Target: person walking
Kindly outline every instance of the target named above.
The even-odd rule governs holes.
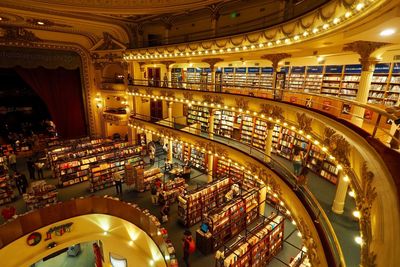
[[[166,201],[160,211],[161,217],[161,221],[164,223],[168,221],[168,218],[170,210],[169,206],[168,201]]]
[[[157,192],[158,194],[158,189],[156,185],[155,184],[154,182],[151,186],[151,199],[153,204],[156,205],[157,205],[158,199]]]
[[[29,179],[34,180],[35,180],[35,165],[33,160],[30,156],[30,158],[28,158],[27,163],[26,161],[28,171],[29,173]]]
[[[38,179],[44,179],[43,168],[44,168],[44,164],[43,162],[39,162],[39,161],[35,163],[35,167],[37,171],[38,175]]]
[[[122,178],[120,173],[118,172],[114,172],[113,175],[113,180],[115,183],[115,184],[117,195],[120,194],[122,195]]]
[[[25,194],[28,186],[28,182],[25,175],[18,172],[15,173],[15,178],[16,186],[20,195],[23,196],[21,195]]]
[[[194,253],[195,249],[195,243],[191,233],[190,230],[185,230],[183,240],[183,260],[184,262],[186,267],[190,267],[190,265],[189,258],[190,254]]]
[[[15,153],[12,151],[11,151],[9,156],[8,158],[10,169],[12,169],[15,173],[17,170],[17,162],[16,164],[17,159]]]

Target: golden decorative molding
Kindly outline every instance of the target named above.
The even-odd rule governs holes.
[[[377,266],[375,262],[377,256],[371,249],[371,244],[373,240],[372,232],[371,219],[371,211],[373,203],[377,196],[376,188],[373,185],[374,174],[368,170],[367,164],[368,163],[364,162],[362,167],[361,178],[361,191],[357,192],[355,197],[357,205],[357,210],[360,211],[361,216],[359,221],[362,237],[363,242],[361,250],[361,266],[366,267],[375,267]]]
[[[170,90],[161,90],[160,92],[161,96],[166,97],[175,97],[175,92]]]
[[[224,61],[223,59],[219,58],[205,58],[201,60],[203,61],[202,62],[208,63],[210,66],[210,68],[213,72],[215,64],[218,64],[216,63]]]
[[[362,65],[362,70],[365,71],[373,71],[373,66],[380,61],[379,59],[370,57],[373,52],[382,47],[389,44],[390,43],[377,42],[361,41],[357,41],[352,43],[347,44],[344,46],[343,51],[349,51],[358,53],[360,55],[360,59],[359,60]]]
[[[312,128],[311,124],[313,120],[313,119],[305,115],[307,114],[304,113],[296,113],[297,121],[298,121],[299,129],[305,131],[306,133],[310,133],[312,130]]]
[[[321,263],[318,254],[317,249],[317,245],[315,241],[312,236],[311,232],[307,224],[303,218],[299,218],[297,225],[299,230],[302,234],[303,243],[307,249],[307,254],[311,263],[311,266],[317,266]]]
[[[324,137],[323,142],[325,146],[329,147],[329,149],[331,153],[338,161],[339,162],[345,166],[343,167],[349,167],[350,165],[349,157],[351,146],[347,140],[341,135],[336,133],[337,132],[332,129],[326,126],[324,133]]]
[[[175,64],[173,63],[177,63],[174,61],[160,61],[160,63],[165,65],[168,72],[169,70],[170,65]]]
[[[235,98],[236,106],[236,107],[244,110],[248,109],[248,102],[250,101],[243,99],[245,98]]]
[[[272,62],[272,66],[275,72],[277,71],[279,62],[284,59],[287,58],[291,57],[291,54],[283,53],[278,53],[276,54],[268,54],[261,56],[262,59],[266,59]]]
[[[261,113],[263,113],[268,116],[274,118],[272,119],[277,119],[284,120],[283,112],[284,114],[284,112],[282,108],[280,107],[268,104],[262,104],[260,105],[261,109]]]
[[[193,93],[191,92],[183,92],[183,95],[184,99],[189,100],[189,101],[193,100]]]
[[[145,91],[147,95],[152,95],[153,93],[153,88],[145,88]]]
[[[144,72],[145,70],[145,68],[146,62],[141,61],[139,62],[138,62],[140,69],[141,72]]]
[[[163,137],[166,137],[179,141],[181,140],[180,134],[179,136],[175,131],[159,127],[158,126],[157,130],[159,134]]]
[[[39,38],[31,31],[29,31],[21,27],[7,26],[1,26],[0,31],[0,42],[39,42],[43,41],[43,40]]]
[[[207,151],[208,153],[217,154],[222,157],[229,157],[227,150],[212,142],[208,141],[196,140],[195,142],[195,146],[199,147]]]
[[[205,94],[203,95],[202,95],[204,102],[212,103],[217,104],[223,105],[224,101],[223,103],[223,97],[219,95],[215,95]]]

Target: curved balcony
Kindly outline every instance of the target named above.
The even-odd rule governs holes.
[[[66,220],[70,221],[80,216],[101,215],[108,215],[122,219],[138,227],[147,235],[145,238],[151,239],[157,247],[159,251],[152,251],[152,256],[154,257],[159,254],[163,255],[155,262],[155,266],[171,266],[170,259],[174,257],[169,253],[171,245],[166,243],[166,237],[160,234],[160,224],[157,218],[140,209],[137,205],[120,201],[109,197],[101,197],[91,196],[93,197],[80,198],[54,204],[41,209],[32,211],[18,216],[14,219],[12,219],[0,226],[0,254],[4,261],[7,251],[10,253],[10,249],[15,249],[12,242],[18,242],[29,234],[49,225]],[[40,260],[39,256],[46,256],[54,252],[53,250],[43,251],[43,246],[30,247],[25,257],[27,261],[31,261],[34,257]],[[74,241],[78,242],[81,237],[77,236],[74,240],[64,240],[58,247],[62,247],[69,243],[75,244]],[[109,231],[111,236],[113,229],[103,229],[102,231]],[[11,262],[16,262],[22,260],[23,256],[21,259],[15,259]],[[107,227],[100,222],[101,228]],[[119,242],[122,242],[123,238],[119,237]],[[21,242],[26,243],[25,238]],[[87,233],[92,232],[86,229]],[[124,232],[129,237],[129,233]],[[26,258],[29,254],[31,258]],[[84,228],[81,224],[79,227]],[[81,234],[85,235],[86,231]],[[80,231],[77,227],[76,231]],[[120,229],[122,224],[119,224]],[[8,266],[6,261],[4,263]]]
[[[361,168],[358,162],[365,160],[374,171],[375,175],[379,178],[380,182],[374,184],[377,188],[379,198],[390,204],[374,210],[376,218],[381,221],[373,227],[385,226],[388,231],[380,234],[386,236],[390,236],[392,222],[383,222],[388,218],[382,215],[388,212],[383,209],[394,209],[390,212],[398,213],[396,206],[398,196],[395,187],[398,166],[397,165],[398,153],[396,150],[387,148],[377,139],[377,135],[380,125],[377,123],[369,133],[351,124],[347,119],[340,116],[336,117],[322,109],[318,110],[316,104],[310,108],[303,105],[295,104],[285,100],[284,96],[281,100],[273,99],[275,93],[270,91],[271,95],[269,99],[258,97],[244,95],[238,99],[237,94],[227,93],[219,93],[203,90],[198,90],[167,88],[155,88],[147,85],[147,81],[141,81],[146,86],[130,86],[130,90],[128,94],[141,98],[149,98],[155,100],[164,100],[175,103],[199,105],[217,109],[233,110],[240,113],[259,116],[265,120],[270,119],[268,113],[261,108],[263,103],[280,107],[285,110],[284,115],[285,119],[280,121],[274,118],[271,122],[280,124],[284,126],[299,128],[298,122],[295,122],[296,112],[303,111],[308,115],[312,116],[317,124],[312,128],[318,130],[309,137],[318,141],[318,143],[323,143],[323,130],[327,125],[341,132],[355,148],[359,154],[352,162],[354,170],[349,169],[347,173],[351,178],[351,184],[354,191],[362,193],[365,190],[364,185],[366,179],[360,171]],[[382,117],[396,119],[395,117],[382,110],[376,109]],[[242,109],[236,104],[239,102],[248,102],[248,107]],[[333,98],[329,98],[347,103],[358,104],[352,101]],[[384,127],[382,132],[389,135],[388,131]],[[299,95],[307,96],[310,94],[303,94],[299,92]],[[259,93],[264,91],[269,89],[260,89]],[[383,244],[379,251],[384,251]],[[314,103],[322,104],[313,99]],[[213,85],[211,90],[215,90],[215,85]],[[366,107],[371,108],[367,105],[359,105]],[[225,87],[220,87],[223,92]],[[394,140],[399,140],[390,135]],[[391,192],[390,196],[385,192]],[[134,82],[137,85],[140,81]],[[282,95],[285,96],[285,90]],[[228,143],[228,140],[223,141]]]
[[[295,211],[296,201],[298,199],[305,208],[311,218],[321,240],[327,261],[329,266],[346,266],[346,261],[341,248],[340,243],[344,244],[352,242],[349,237],[346,238],[342,236],[337,236],[329,218],[317,199],[314,196],[307,187],[299,186],[295,174],[284,165],[273,157],[268,156],[261,151],[245,145],[231,139],[222,137],[206,131],[200,131],[200,134],[193,134],[199,132],[198,128],[184,125],[138,114],[130,116],[130,127],[157,135],[166,138],[170,138],[176,141],[183,142],[197,146],[205,141],[212,141],[217,143],[221,147],[225,148],[228,156],[224,157],[239,165],[246,166],[247,169],[251,163],[249,159],[253,162],[257,162],[263,168],[267,167],[271,172],[273,179],[278,179],[284,183],[287,187],[279,195],[289,208],[292,208],[291,213],[298,218],[305,215],[299,211]],[[259,175],[269,188],[271,179],[267,176]],[[292,199],[287,191],[292,189],[297,199]],[[358,248],[354,245],[351,252],[353,257]],[[172,132],[166,133],[165,129],[170,129]],[[277,187],[272,184],[271,187],[275,190]],[[207,148],[200,148],[207,153]],[[258,177],[258,173],[253,175]],[[350,260],[354,264],[354,259]]]

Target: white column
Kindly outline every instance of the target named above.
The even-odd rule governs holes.
[[[340,171],[339,174],[337,187],[335,197],[332,208],[332,211],[338,214],[342,214],[344,210],[344,206],[350,181],[347,175],[342,171]]]
[[[367,61],[362,61],[362,70],[360,78],[359,86],[356,98],[356,102],[360,104],[366,104],[368,99],[369,89],[371,85],[375,63],[377,62],[376,59],[369,58]],[[362,128],[365,109],[358,106],[354,106],[352,114],[351,122],[357,126]]]
[[[268,123],[267,126],[267,135],[265,141],[265,154],[264,161],[266,162],[270,162],[271,160],[270,158],[272,150],[272,140],[274,124],[270,123]]]
[[[214,129],[214,115],[215,109],[211,109],[210,111],[209,124],[209,138],[212,139],[213,139]]]
[[[172,124],[169,126],[173,127],[173,117],[172,112],[173,112],[172,108],[173,110],[173,102],[168,102],[168,121]]]
[[[168,154],[167,158],[168,162],[172,163],[173,161],[173,143],[172,139],[169,139],[168,144]]]
[[[208,176],[207,182],[209,183],[213,181],[213,167],[214,155],[212,154],[208,154],[208,173],[207,178]]]

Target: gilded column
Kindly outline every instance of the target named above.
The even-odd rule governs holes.
[[[213,181],[213,167],[214,155],[212,154],[208,154],[208,161],[207,166],[208,164],[207,182],[209,183]]]
[[[338,214],[342,214],[344,210],[344,206],[350,181],[347,175],[342,171],[339,171],[338,183],[334,200],[332,208],[332,211]]]
[[[173,119],[173,102],[169,102],[168,105],[168,121],[170,122],[170,126],[173,127],[174,127],[173,122],[174,122]]]
[[[267,135],[265,141],[265,154],[264,161],[266,162],[270,162],[271,160],[272,145],[272,141],[274,124],[268,122],[267,125]]]
[[[212,87],[211,91],[217,91],[216,89],[215,80],[215,66],[218,62],[222,62],[224,60],[220,58],[206,58],[201,61],[207,63],[210,65],[211,73],[211,81]]]
[[[275,88],[276,78],[276,74],[279,70],[279,62],[284,59],[287,58],[291,57],[291,55],[286,53],[279,53],[275,54],[269,54],[261,56],[261,58],[266,59],[272,62],[273,73],[272,88]]]
[[[213,139],[214,131],[214,121],[215,113],[215,109],[211,109],[210,111],[209,122],[209,138],[212,139]]]
[[[360,56],[359,60],[362,65],[362,70],[360,78],[359,86],[355,100],[360,104],[367,104],[369,89],[371,85],[375,64],[380,61],[377,58],[371,57],[371,54],[378,49],[387,43],[372,42],[362,41],[357,41],[346,45],[343,50],[346,51],[350,51],[358,53]],[[351,121],[352,123],[361,128],[362,128],[364,116],[365,109],[356,105],[353,109]]]

